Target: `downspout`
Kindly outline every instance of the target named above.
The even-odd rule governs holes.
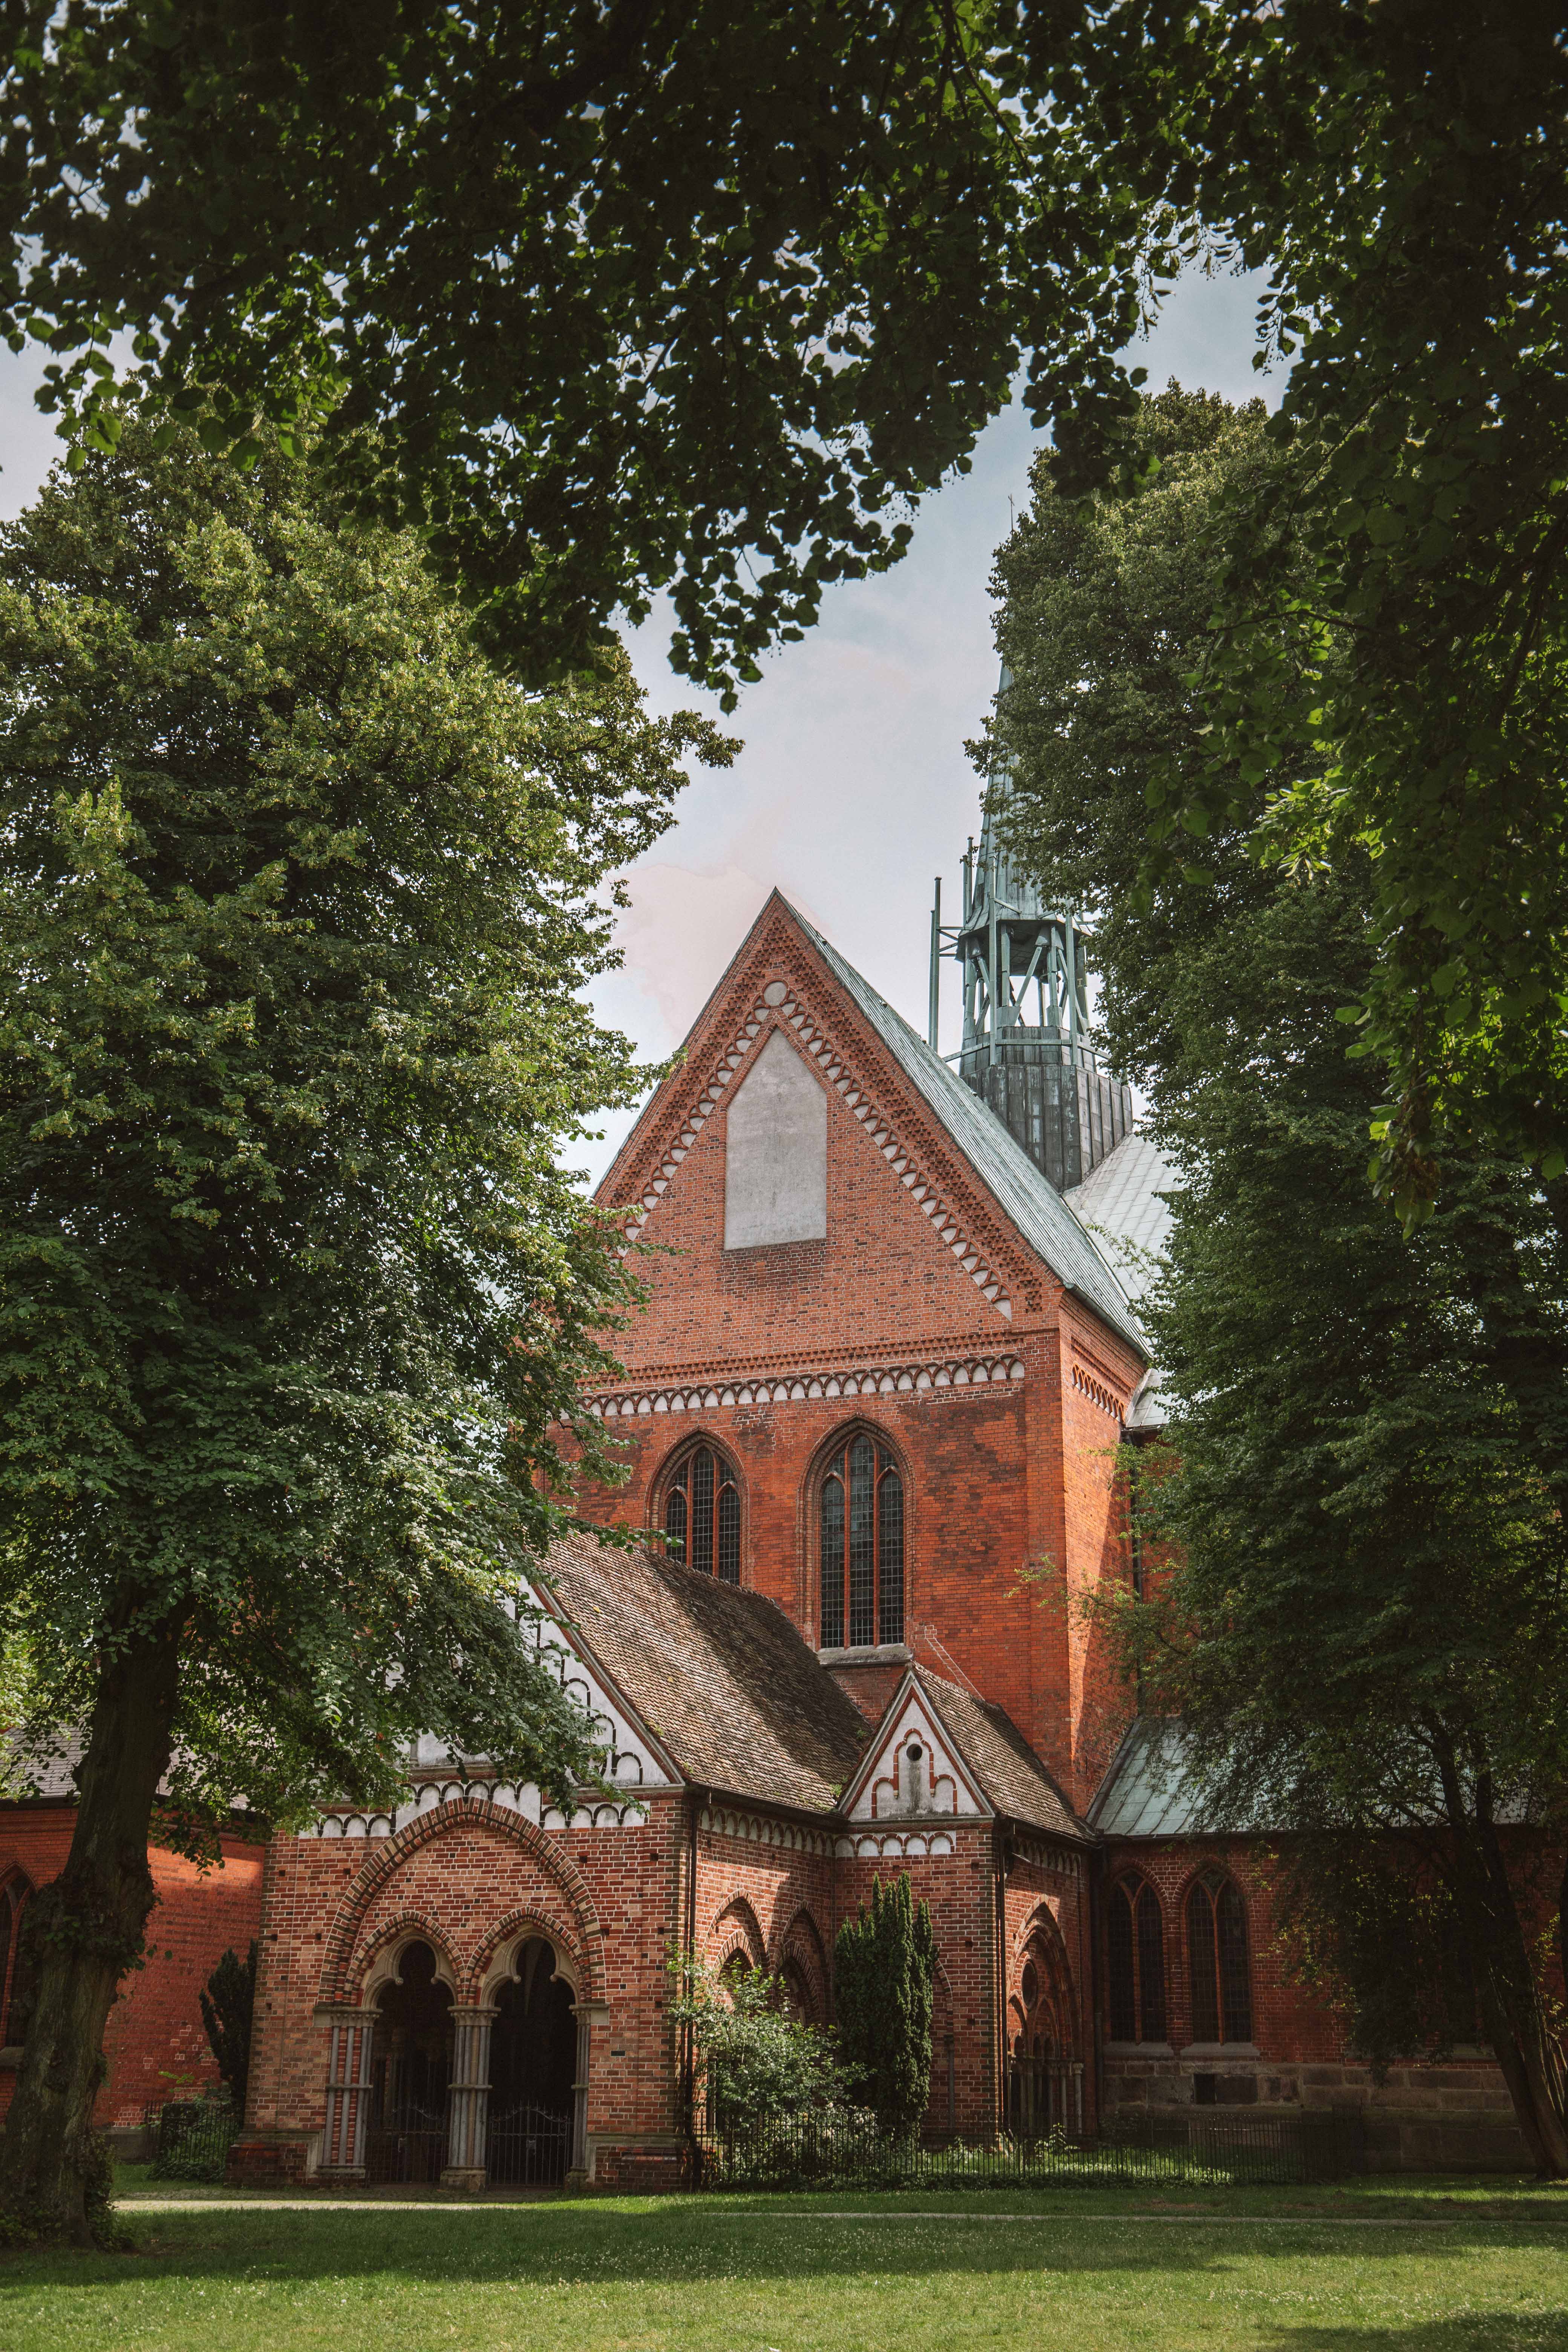
[[[993,1871],[994,1904],[993,1959],[995,1990],[993,2009],[995,2127],[1000,2134],[1007,2128],[1006,2089],[1006,1991],[1005,1899],[1007,1849],[1003,1827],[999,1822],[993,1832]]]
[[[697,1879],[701,1793],[693,1786],[688,1791],[688,1862],[683,1936],[683,1956],[688,1969],[694,1963],[697,1907]],[[689,2148],[690,2186],[699,2187],[700,2152],[695,2124],[695,2028],[689,2018],[683,2023],[679,2095]],[[686,1979],[689,1998],[690,1988],[689,1975]]]
[[[1104,2083],[1102,1993],[1100,1949],[1105,1852],[1098,1845],[1089,1855],[1089,1927],[1090,1990],[1089,2013],[1092,2040],[1095,2136],[1098,2140],[1102,2132]]]

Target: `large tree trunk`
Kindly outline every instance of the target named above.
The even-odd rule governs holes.
[[[1451,1750],[1439,1750],[1439,1766],[1453,1836],[1454,1890],[1483,2020],[1538,2175],[1556,2179],[1568,2178],[1568,2092],[1563,2051],[1548,2022],[1500,1838],[1492,1821],[1487,1783],[1481,1779],[1474,1809],[1468,1805]]]
[[[94,2101],[103,2076],[102,2039],[118,1983],[140,1954],[154,1893],[146,1851],[156,1790],[168,1763],[178,1671],[177,1626],[150,1635],[141,1631],[110,1649],[100,1677],[79,1780],[79,1801],[70,1852],[62,1875],[33,1898],[24,1916],[36,1964],[35,1992],[19,2071],[0,2147],[0,2204],[43,2230],[59,2230],[81,2243],[91,2236],[86,2203],[86,2164]]]

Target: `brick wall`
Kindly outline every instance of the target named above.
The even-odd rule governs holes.
[[[1220,2105],[1350,2110],[1363,2117],[1369,2167],[1388,2169],[1519,2168],[1526,2156],[1500,2072],[1489,2053],[1461,2051],[1445,2063],[1392,2066],[1381,2078],[1347,2051],[1342,2023],[1306,1988],[1290,1979],[1278,1937],[1267,1851],[1244,1840],[1121,1842],[1106,1856],[1106,1885],[1121,1872],[1133,1868],[1157,1890],[1163,1908],[1168,2042],[1153,2046],[1108,2043],[1104,2060],[1106,2108],[1160,2108],[1205,2100]],[[1194,2045],[1184,1902],[1197,1874],[1216,1864],[1227,1870],[1243,1895],[1247,1917],[1253,2020],[1252,2042],[1245,2045]]]
[[[264,1850],[261,1845],[226,1836],[220,1842],[223,1863],[204,1872],[183,1857],[154,1846],[149,1856],[158,1901],[149,1919],[144,1963],[128,1976],[109,2015],[104,2043],[108,2073],[95,2106],[95,2120],[102,2126],[140,2125],[146,2105],[219,2080],[201,2021],[199,1995],[226,1948],[243,1955],[259,1929]],[[37,1887],[58,1876],[68,1856],[75,1819],[74,1806],[63,1802],[0,1805],[0,1879],[18,1869]],[[12,2068],[0,2066],[0,2116],[8,2107],[16,2076]]]

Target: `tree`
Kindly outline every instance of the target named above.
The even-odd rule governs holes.
[[[1568,858],[1563,739],[1568,372],[1562,363],[1568,59],[1548,0],[1114,1],[724,12],[626,0],[599,11],[267,6],[226,0],[173,10],[147,0],[16,0],[1,157],[13,261],[1,299],[14,341],[42,335],[58,355],[58,392],[89,440],[113,430],[112,330],[132,330],[161,394],[206,404],[203,430],[244,447],[253,417],[317,416],[343,435],[342,471],[378,509],[417,517],[516,658],[576,657],[615,611],[671,590],[678,666],[713,684],[752,676],[762,646],[810,624],[824,583],[892,562],[908,536],[900,507],[958,466],[1025,362],[1031,415],[1055,427],[1058,485],[1077,495],[1115,478],[1138,379],[1116,357],[1184,262],[1268,269],[1262,346],[1295,362],[1277,426],[1293,457],[1270,508],[1243,502],[1216,582],[1215,628],[1190,652],[1205,680],[1210,754],[1150,775],[1151,875],[1172,873],[1216,824],[1258,817],[1270,793],[1300,855],[1373,856],[1381,942],[1356,1003],[1361,1049],[1388,1068],[1375,1181],[1411,1220],[1436,1195],[1446,1137],[1480,1124],[1552,1181],[1568,1164],[1568,1055],[1563,1047]]]
[[[1452,1150],[1444,1200],[1407,1241],[1365,1188],[1365,1134],[1377,1093],[1370,1063],[1346,1059],[1338,1013],[1380,954],[1374,859],[1262,864],[1241,814],[1210,833],[1205,888],[1169,877],[1136,900],[1144,788],[1204,723],[1190,666],[1223,554],[1204,511],[1244,496],[1278,457],[1259,417],[1173,391],[1142,405],[1123,488],[1089,509],[1058,498],[1042,467],[1033,505],[999,558],[1000,640],[1016,678],[980,757],[1009,756],[1013,838],[1043,884],[1097,911],[1108,1026],[1117,1055],[1146,1087],[1152,1126],[1180,1171],[1166,1267],[1144,1310],[1172,1413],[1165,1446],[1137,1480],[1146,1556],[1171,1558],[1143,1602],[1119,1601],[1113,1619],[1152,1710],[1181,1714],[1205,1810],[1215,1825],[1279,1830],[1284,1904],[1307,1969],[1346,2004],[1353,2034],[1375,2055],[1443,2046],[1469,1986],[1537,2164],[1568,2171],[1563,2052],[1553,2004],[1561,1980],[1568,1796],[1568,1619],[1563,1507],[1568,1446],[1568,1257],[1550,1204],[1517,1163],[1470,1144]]]
[[[241,0],[167,8],[158,0],[22,0],[13,8],[0,166],[10,253],[0,303],[14,337],[48,340],[58,394],[98,442],[116,428],[110,334],[129,329],[162,396],[197,414],[213,446],[247,445],[257,415],[286,433],[314,418],[341,477],[383,516],[416,521],[485,610],[491,640],[533,673],[584,658],[618,607],[640,619],[658,588],[672,596],[678,667],[719,686],[753,675],[760,649],[810,625],[826,583],[887,566],[909,541],[906,505],[966,462],[980,427],[1005,404],[1026,354],[1037,405],[1058,379],[1088,397],[1137,324],[1136,219],[1080,158],[1070,130],[1017,83],[1009,5],[776,7],[627,0],[599,9],[323,1],[308,10]]]
[[[243,2120],[247,2099],[258,1948],[253,1939],[243,1964],[232,1948],[226,1950],[200,1994],[200,2008],[206,2037],[237,2116]]]
[[[905,1873],[889,1885],[874,1877],[869,1904],[839,1928],[835,1952],[835,2008],[845,2067],[868,2098],[884,2129],[901,2137],[914,2134],[924,2116],[930,2091],[936,1949],[928,1905],[913,1903],[910,1877]]]
[[[717,1976],[690,1955],[682,1955],[669,1964],[679,1989],[668,2012],[673,2022],[692,2035],[694,2096],[708,2102],[721,2128],[739,2129],[804,2111],[829,2109],[843,2104],[845,2084],[831,2037],[787,2011],[783,1979],[755,1968],[727,1969]]]
[[[139,1950],[153,1896],[147,1832],[205,1855],[234,1803],[287,1827],[332,1795],[394,1803],[409,1741],[421,1730],[558,1791],[598,1769],[584,1718],[535,1654],[519,1578],[559,1520],[569,1477],[551,1431],[596,1444],[577,1398],[635,1289],[611,1223],[588,1208],[555,1155],[592,1108],[637,1087],[625,1041],[595,1027],[577,992],[611,958],[601,881],[666,824],[685,752],[721,762],[730,748],[700,721],[647,719],[623,661],[548,699],[530,699],[489,666],[410,536],[344,521],[276,449],[242,472],[184,441],[160,457],[137,425],[0,534],[0,1621],[26,1657],[28,1740],[81,1731],[78,1814],[65,1872],[28,1906],[40,1962],[37,1998],[0,2155],[0,2202],[80,2231],[82,2155],[109,2002]]]
[[[1273,814],[1256,843],[1357,868],[1369,856],[1378,948],[1342,1013],[1384,1075],[1373,1179],[1408,1223],[1430,1210],[1450,1155],[1475,1131],[1556,1180],[1568,1161],[1568,800],[1563,788],[1568,663],[1568,373],[1563,364],[1568,70],[1560,9],[1538,0],[1481,0],[1447,10],[1417,0],[1112,0],[1084,26],[1071,67],[1054,75],[1058,105],[1175,255],[1203,253],[1269,272],[1259,342],[1294,362],[1272,431],[1283,459],[1268,497],[1247,493],[1214,520],[1222,547],[1212,628],[1189,646],[1211,729],[1202,751],[1150,772],[1151,879],[1205,858],[1207,835]],[[1107,397],[1089,423],[1058,433],[1063,488],[1105,480],[1120,460]],[[1047,32],[1035,71],[1048,72],[1056,43]]]

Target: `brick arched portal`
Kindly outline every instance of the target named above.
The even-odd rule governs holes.
[[[600,1923],[587,1886],[561,1843],[512,1810],[473,1791],[422,1814],[369,1856],[348,1890],[326,1941],[320,1997],[324,2009],[335,2011],[329,2060],[323,2170],[364,2177],[367,2147],[385,2160],[398,2132],[378,2132],[374,2120],[378,2007],[397,1953],[416,1938],[428,1945],[454,1988],[448,2115],[439,2175],[449,2186],[482,2186],[489,2156],[490,2029],[497,2013],[498,1949],[529,1929],[563,1960],[562,1984],[577,2021],[578,2056],[574,2112],[560,2158],[580,2163],[584,2137],[588,2036],[592,2013],[605,2011],[606,1982]]]

